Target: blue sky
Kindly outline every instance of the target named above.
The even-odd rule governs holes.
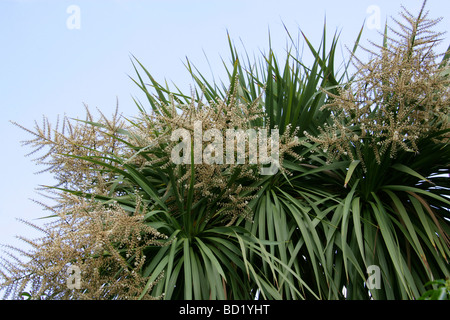
[[[296,39],[300,28],[316,47],[321,41],[325,16],[327,24],[327,36],[331,39],[335,31],[340,32],[340,44],[345,55],[345,46],[351,47],[365,20],[367,24],[362,37],[364,44],[368,38],[380,43],[381,38],[376,27],[370,24],[374,17],[370,8],[378,8],[382,28],[385,21],[399,12],[402,2],[412,12],[418,12],[423,0],[325,0],[321,1],[255,0],[188,1],[154,0],[46,0],[0,0],[0,103],[2,114],[0,118],[0,133],[3,151],[0,160],[3,178],[0,187],[0,243],[16,243],[14,235],[34,236],[32,229],[14,220],[18,218],[32,220],[45,215],[42,208],[28,199],[44,200],[34,190],[40,184],[52,184],[51,176],[33,174],[39,170],[25,155],[30,149],[20,146],[20,142],[31,137],[11,124],[10,119],[30,128],[45,115],[51,120],[56,120],[57,115],[84,118],[84,102],[94,111],[96,107],[106,114],[113,113],[118,98],[120,111],[127,116],[136,115],[136,108],[131,97],[143,97],[128,75],[135,76],[129,55],[134,54],[159,81],[166,79],[187,91],[192,82],[183,64],[187,56],[204,74],[211,75],[205,53],[215,77],[225,79],[222,60],[229,61],[227,31],[240,50],[243,42],[248,53],[257,57],[268,48],[269,29],[273,48],[279,56],[283,57],[288,39],[283,23]],[[450,19],[450,1],[430,0],[427,7],[432,17],[444,17],[437,29],[447,31]],[[74,12],[66,10],[73,4],[79,9],[79,29],[69,29],[67,23]],[[450,36],[446,35],[440,50],[445,50],[450,42]],[[309,57],[305,48],[304,58],[308,66]]]

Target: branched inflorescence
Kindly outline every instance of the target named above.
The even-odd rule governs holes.
[[[241,101],[238,94],[239,82],[236,81],[224,99],[217,98],[206,103],[201,99],[192,98],[189,104],[176,102],[172,95],[169,103],[161,108],[164,112],[142,115],[131,132],[134,138],[133,143],[140,146],[145,157],[131,157],[129,161],[139,165],[143,168],[150,167],[160,164],[162,169],[173,165],[177,178],[177,184],[184,187],[185,197],[188,193],[190,180],[192,176],[191,166],[194,166],[194,196],[196,200],[206,199],[210,202],[219,203],[223,209],[222,213],[230,216],[232,221],[241,216],[248,218],[251,213],[248,207],[249,201],[255,197],[255,188],[249,185],[249,181],[254,182],[261,178],[260,170],[262,166],[271,160],[263,157],[260,149],[256,157],[260,160],[252,163],[250,159],[256,155],[252,151],[256,145],[245,132],[254,129],[257,137],[261,131],[266,130],[266,126],[259,125],[264,120],[264,112],[262,104],[262,94],[252,102]],[[192,163],[189,156],[187,163],[175,165],[171,156],[171,151],[180,141],[171,141],[171,134],[178,129],[186,130],[190,137],[192,145],[199,145],[201,161]],[[278,151],[278,170],[288,172],[282,165],[285,153],[298,158],[293,149],[300,144],[296,138],[297,130],[291,130],[289,125],[283,135],[279,136]],[[241,142],[233,141],[231,151],[227,140],[227,130],[237,130],[243,133]],[[212,138],[205,143],[205,137],[196,135],[196,130],[204,133],[212,130],[222,138]],[[205,153],[219,161],[208,163],[204,157]],[[271,144],[266,142],[267,150],[266,154],[271,154]],[[208,148],[215,143],[216,149],[208,153]],[[227,161],[231,154],[232,162]],[[220,149],[220,155],[215,153]]]
[[[18,123],[12,122],[32,135],[33,139],[21,142],[25,146],[29,146],[34,149],[26,156],[36,155],[40,150],[45,152],[33,159],[37,164],[46,167],[38,173],[47,172],[51,173],[57,182],[56,186],[83,192],[93,192],[100,194],[107,192],[110,184],[115,178],[113,170],[108,170],[102,165],[97,165],[93,162],[86,159],[111,155],[122,156],[127,150],[119,138],[123,136],[119,133],[125,128],[125,122],[118,113],[118,107],[110,120],[102,113],[99,121],[95,121],[86,104],[86,120],[72,120],[65,117],[60,124],[59,117],[54,128],[45,116],[41,126],[36,121],[34,130],[27,129]],[[110,165],[117,166],[117,162],[109,161]]]
[[[435,61],[443,55],[435,54],[433,50],[440,40],[442,33],[436,33],[429,30],[441,20],[432,20],[428,18],[428,12],[424,11],[425,2],[417,18],[404,8],[401,14],[404,22],[394,19],[399,29],[389,28],[394,36],[385,38],[385,45],[381,46],[372,43],[378,51],[367,50],[373,57],[367,64],[354,57],[354,61],[357,71],[353,81],[340,89],[338,95],[327,92],[331,102],[323,107],[332,112],[332,123],[320,129],[321,135],[315,136],[305,133],[310,140],[320,144],[330,161],[345,156],[352,160],[356,158],[364,161],[361,151],[362,145],[372,148],[375,159],[379,163],[385,154],[394,159],[398,151],[420,152],[417,143],[423,137],[449,127],[450,95],[450,79],[447,73],[448,65]],[[448,135],[440,135],[440,139],[448,139]]]
[[[122,299],[153,298],[144,290],[149,278],[144,276],[141,269],[146,261],[145,248],[151,245],[163,245],[165,236],[143,222],[146,209],[138,203],[134,214],[130,215],[117,204],[104,205],[96,202],[66,195],[66,207],[55,212],[58,218],[42,227],[27,223],[43,232],[43,237],[32,240],[20,237],[33,247],[29,252],[9,245],[7,252],[11,259],[2,259],[1,282],[6,297],[17,298],[24,294],[34,299]],[[67,280],[71,280],[69,272],[71,266],[75,266],[79,272],[79,286],[75,289]]]

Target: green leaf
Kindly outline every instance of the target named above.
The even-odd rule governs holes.
[[[361,256],[367,268],[367,265],[365,257],[364,246],[364,241],[362,233],[361,214],[361,210],[360,197],[355,197],[352,202],[352,212],[353,224],[354,230]]]
[[[128,173],[137,184],[148,194],[155,203],[159,204],[162,209],[168,210],[167,206],[166,205],[157,194],[157,192],[152,185],[145,176],[135,169],[130,165],[126,164],[124,164],[125,169],[126,168]]]
[[[21,294],[20,292],[20,297],[25,297],[27,298],[23,300],[31,300],[32,297],[30,293],[26,292],[22,292]]]
[[[347,172],[344,184],[345,189],[346,188],[348,183],[350,180],[353,173],[355,169],[361,161],[362,160],[353,160],[350,164]]]
[[[193,282],[192,275],[191,255],[189,239],[184,239],[183,246],[184,271],[184,299],[187,300],[192,300],[192,285],[193,287],[192,280]]]
[[[354,199],[353,196],[355,192],[358,183],[359,182],[355,183],[351,190],[345,199],[343,206],[342,217],[341,233],[342,249],[343,258],[345,273],[346,271],[347,282],[348,280],[348,268],[347,261],[349,253],[348,252],[347,240],[348,224],[350,212],[350,207],[352,204]]]
[[[147,282],[143,290],[138,299],[139,300],[141,300],[147,292],[152,284],[156,281],[159,276],[160,276],[167,264],[169,258],[166,254],[154,270]]]
[[[415,296],[419,296],[413,280],[412,280],[410,272],[401,254],[397,237],[392,224],[388,218],[389,216],[386,212],[378,196],[374,192],[371,196],[375,199],[376,203],[371,203],[372,208],[379,226],[383,240],[396,272],[402,286],[400,289],[404,290],[408,297],[412,298]]]
[[[403,172],[418,178],[421,180],[426,181],[429,183],[434,185],[434,183],[429,180],[407,166],[399,163],[396,163],[391,167],[401,172]]]
[[[199,245],[200,248],[205,254],[209,259],[214,267],[218,272],[221,276],[222,278],[226,279],[226,276],[221,266],[221,264],[217,259],[213,253],[208,247],[200,238],[196,237],[195,239]]]
[[[401,201],[394,193],[390,191],[386,191],[392,200],[394,204],[396,211],[400,216],[407,229],[412,240],[412,244],[414,245],[414,248],[420,257],[425,269],[429,272],[429,276],[432,277],[432,274],[427,262],[426,256],[418,238],[417,234],[416,234],[414,226],[410,219],[407,211]]]

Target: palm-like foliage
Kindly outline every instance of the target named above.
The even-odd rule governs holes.
[[[343,160],[342,168],[335,167],[331,170],[341,178],[335,179],[337,199],[342,199],[328,221],[338,230],[328,229],[326,246],[334,246],[338,253],[326,265],[331,265],[333,259],[340,259],[346,279],[347,297],[360,299],[367,296],[367,287],[363,281],[367,267],[374,264],[380,267],[382,274],[382,289],[370,290],[371,296],[377,299],[418,298],[424,290],[423,284],[432,279],[448,277],[449,240],[448,235],[448,166],[449,162],[448,135],[448,79],[442,70],[447,63],[448,55],[438,64],[432,50],[439,35],[431,33],[428,28],[438,22],[428,19],[423,7],[417,18],[405,10],[402,14],[406,21],[398,24],[407,34],[394,41],[385,34],[383,47],[378,45],[380,57],[365,65],[360,65],[360,78],[351,83],[337,95],[332,94],[330,106],[334,116],[332,124],[321,131],[321,135],[312,138],[325,153],[326,158],[332,161],[330,165],[338,165],[337,160]],[[433,89],[434,83],[439,83],[439,89]],[[354,281],[360,275],[362,281]]]
[[[448,237],[449,195],[448,94],[448,55],[438,64],[429,78],[439,84],[430,93],[442,95],[426,105],[422,97],[431,95],[427,88],[414,87],[420,100],[404,95],[402,104],[394,102],[401,93],[391,85],[387,76],[367,84],[380,83],[382,90],[363,95],[357,81],[369,80],[362,64],[354,77],[347,78],[347,64],[341,77],[336,73],[334,63],[337,35],[327,50],[325,29],[320,49],[315,49],[304,35],[304,39],[315,59],[310,68],[302,64],[295,46],[289,50],[282,64],[271,49],[260,61],[252,62],[247,55],[242,57],[229,39],[232,66],[227,68],[230,84],[211,83],[188,62],[187,67],[197,86],[192,95],[159,84],[135,57],[132,61],[137,74],[133,80],[142,90],[151,107],[148,111],[138,99],[134,100],[141,114],[126,127],[120,127],[107,121],[94,122],[91,118],[81,124],[102,132],[99,138],[113,141],[122,148],[99,148],[95,142],[83,145],[77,140],[57,155],[84,163],[82,176],[89,179],[90,187],[82,189],[62,185],[51,189],[106,204],[115,203],[131,215],[138,215],[142,204],[143,223],[167,236],[159,245],[147,245],[140,254],[140,271],[147,284],[134,298],[142,298],[147,295],[169,299],[367,299],[410,299],[420,297],[428,281],[448,277],[449,241]],[[282,157],[282,170],[271,176],[254,176],[255,166],[219,166],[207,174],[204,167],[191,163],[180,165],[170,163],[171,142],[164,138],[173,128],[181,105],[187,105],[192,115],[207,110],[233,121],[231,111],[223,113],[222,106],[234,106],[242,115],[260,109],[265,113],[248,121],[250,127],[277,128],[287,137],[294,132],[301,141]],[[432,24],[421,9],[417,19],[405,11],[404,16],[410,22],[411,30],[401,23],[401,29],[411,31],[402,38],[406,43],[406,54],[390,47],[386,32],[381,52],[402,58],[423,54],[418,60],[430,58],[420,49],[436,39],[422,36]],[[424,110],[428,111],[433,130],[421,131],[428,123],[414,122],[421,133],[411,143],[410,134],[401,141],[388,135],[386,128],[362,130],[370,121],[381,126],[380,110],[390,110],[383,116],[400,119],[405,105],[411,107],[407,120]],[[368,267],[377,265],[381,272],[381,286],[370,290],[366,283]],[[346,108],[350,96],[359,101],[361,109]],[[39,134],[43,131],[38,129],[35,135],[49,145],[58,143]],[[134,258],[121,253],[123,259],[132,264]],[[370,108],[377,94],[381,96],[375,107]],[[417,83],[417,75],[405,85]],[[394,140],[400,146],[393,152]],[[358,119],[359,110],[366,110]],[[75,153],[78,147],[85,153]],[[352,55],[358,46],[358,37]]]
[[[152,268],[164,268],[165,264],[170,265],[164,289],[160,286],[155,286],[156,293],[166,292],[166,298],[217,298],[249,298],[258,292],[262,298],[322,298],[331,297],[328,287],[329,276],[323,251],[324,247],[321,237],[321,220],[331,208],[321,211],[331,194],[325,193],[316,185],[314,172],[322,172],[322,167],[311,171],[311,164],[303,163],[300,167],[305,169],[304,179],[298,183],[284,172],[274,176],[259,180],[251,186],[258,187],[257,197],[248,203],[254,215],[250,221],[238,220],[235,226],[225,226],[220,218],[209,220],[203,205],[193,212],[200,214],[188,217],[180,215],[179,221],[172,220],[167,224],[172,226],[169,235],[176,231],[178,239],[174,242],[168,260],[162,260],[158,266],[159,259],[167,259],[167,254],[153,260]],[[245,60],[240,57],[230,41],[233,68],[228,70],[231,84],[237,83],[241,99],[250,103],[258,99],[264,89],[264,110],[267,116],[258,122],[279,128],[281,134],[290,128],[299,127],[300,137],[303,130],[314,132],[329,119],[329,112],[320,110],[326,99],[326,94],[317,90],[319,86],[332,89],[337,83],[333,70],[334,56],[337,40],[335,36],[328,54],[325,50],[326,44],[322,42],[323,50],[321,55],[310,46],[317,61],[308,69],[290,52],[281,66],[272,50],[258,65],[252,65],[247,57],[248,65],[240,63]],[[150,81],[158,99],[151,95],[139,73],[137,83],[146,94],[155,113],[164,112],[164,106],[169,104],[169,95],[185,99],[184,95],[172,92],[158,84],[138,61]],[[192,66],[188,64],[191,74],[202,91],[197,97],[204,96],[208,101],[227,96],[217,85],[208,83],[203,76],[193,72]],[[286,158],[284,164],[287,169],[298,169],[293,159]],[[308,188],[305,197],[306,202],[300,200],[303,186]],[[198,281],[198,279],[209,279],[209,285]],[[333,294],[338,297],[340,293],[336,286]],[[302,148],[303,153],[308,153],[311,147]],[[292,180],[299,188],[292,189]],[[141,103],[137,103],[140,110],[144,109]],[[177,295],[173,292],[175,283]],[[335,207],[336,202],[328,201]],[[286,187],[292,191],[282,191]],[[180,197],[179,203],[186,201]],[[168,248],[161,249],[168,252]]]

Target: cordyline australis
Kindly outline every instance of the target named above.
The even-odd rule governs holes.
[[[151,107],[150,113],[135,99],[139,112],[136,118],[126,119],[117,112],[110,119],[101,113],[96,121],[88,110],[85,120],[64,119],[53,128],[47,119],[32,130],[17,125],[34,136],[23,144],[34,147],[32,154],[47,149],[36,161],[54,175],[57,184],[45,188],[55,205],[42,205],[52,213],[43,227],[26,222],[44,233],[42,238],[34,240],[19,237],[32,247],[29,251],[9,246],[0,271],[5,298],[63,299],[417,299],[427,290],[427,282],[448,277],[449,162],[449,54],[435,54],[434,50],[442,34],[430,31],[440,20],[429,20],[424,3],[417,17],[403,8],[402,21],[394,19],[398,29],[386,27],[381,46],[376,44],[367,63],[356,56],[360,35],[350,56],[357,72],[347,81],[334,73],[335,36],[328,54],[322,47],[317,50],[304,38],[315,58],[314,66],[306,67],[289,49],[285,65],[280,65],[272,50],[258,63],[245,65],[230,40],[233,67],[228,70],[230,86],[211,84],[188,63],[188,69],[199,88],[187,95],[161,86],[136,58],[132,61],[138,77],[133,80],[143,91]],[[265,130],[279,133],[277,143],[261,143],[254,137]],[[266,165],[276,163],[277,170],[268,175],[260,174]],[[366,281],[369,270],[377,270],[375,286]],[[71,270],[77,270],[78,286],[67,282],[74,277]],[[151,84],[144,82],[137,68],[141,67]],[[229,132],[233,133],[231,141],[223,139]]]

